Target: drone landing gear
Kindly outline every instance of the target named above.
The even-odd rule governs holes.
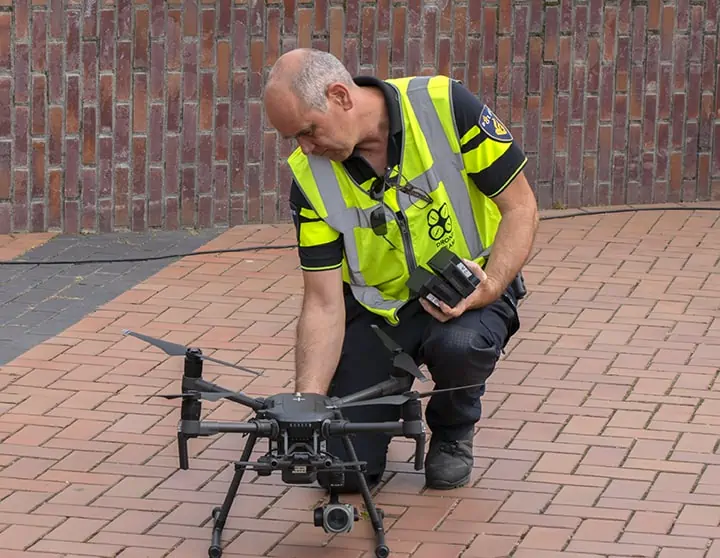
[[[221,558],[223,553],[222,544],[222,534],[228,517],[258,437],[257,433],[250,433],[240,460],[235,463],[235,471],[225,498],[221,506],[214,508],[212,513],[213,525],[211,544],[208,550],[209,558]],[[342,435],[343,443],[357,475],[359,486],[376,538],[375,558],[387,558],[391,552],[385,542],[385,533],[383,523],[384,515],[381,509],[376,507],[362,469],[362,465],[357,464],[357,455],[349,435]],[[349,531],[353,522],[359,519],[357,511],[351,506],[340,503],[338,495],[331,488],[329,504],[314,510],[314,525],[323,527],[327,533],[336,533]]]
[[[255,433],[250,433],[240,460],[235,465],[235,472],[222,505],[213,509],[212,518],[214,522],[213,527],[211,542],[208,552],[209,558],[221,558],[223,551],[221,545],[222,532],[224,528],[231,508],[240,485],[256,442],[258,435]]]
[[[376,540],[375,556],[378,558],[387,558],[391,552],[385,542],[385,532],[383,522],[383,511],[377,508],[372,498],[368,484],[360,466],[356,464],[355,468],[362,496],[375,534]],[[353,445],[348,435],[341,436],[349,459],[353,462],[357,462],[357,456]]]

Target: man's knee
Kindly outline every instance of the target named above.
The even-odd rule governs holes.
[[[480,383],[492,374],[506,344],[519,327],[519,320],[514,302],[502,298],[487,307],[469,311],[457,318],[445,323],[435,323],[431,328],[422,349],[423,358],[435,376],[435,372],[439,372],[436,382],[441,376],[445,385],[452,378],[452,385],[458,382],[469,383]]]
[[[472,329],[458,324],[446,323],[443,328],[438,328],[428,340],[424,348],[429,368],[433,374],[435,382],[445,384],[452,379],[453,385],[459,382],[468,383],[479,383],[484,381],[493,371],[500,356],[502,347],[494,337],[484,330],[484,326],[477,327]]]

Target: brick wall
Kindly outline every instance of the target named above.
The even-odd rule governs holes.
[[[343,0],[215,0],[0,0],[0,232],[55,229],[71,232],[273,222],[287,219],[288,173],[282,161],[292,147],[265,128],[260,100],[264,73],[283,51],[299,45],[329,49],[344,59],[353,72],[384,76],[438,72],[459,78],[496,109],[525,148],[531,160],[527,170],[542,207],[720,199],[720,129],[714,121],[720,100],[715,91],[718,72],[718,1],[557,0],[553,2],[494,0]]]

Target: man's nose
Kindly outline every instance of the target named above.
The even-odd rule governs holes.
[[[305,155],[311,154],[314,148],[313,142],[306,138],[300,138],[302,139],[298,139],[298,141],[302,150]]]

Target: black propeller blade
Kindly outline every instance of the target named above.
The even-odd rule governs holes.
[[[418,379],[423,383],[429,381],[416,364],[410,355],[404,352],[402,348],[386,333],[373,323],[371,326],[387,348],[395,355],[393,359],[394,366],[407,372],[414,377]]]
[[[168,341],[151,337],[144,334],[125,329],[121,332],[125,335],[133,336],[159,348],[167,354],[171,356],[184,356],[189,348],[182,345]],[[201,359],[230,367],[257,375],[261,375],[261,373],[251,369],[225,361],[204,355],[200,355]]]
[[[217,401],[221,399],[241,395],[236,392],[229,391],[213,392],[190,391],[185,393],[171,394],[157,394],[145,396],[146,397],[158,397],[170,400],[175,399],[192,399],[197,400],[199,399],[211,401]]]
[[[371,405],[401,405],[410,400],[428,397],[434,394],[443,393],[482,386],[484,383],[479,383],[450,388],[441,389],[424,392],[411,391],[400,394],[380,397],[363,401],[358,401],[329,406],[329,408],[339,409],[351,407],[357,407]]]

